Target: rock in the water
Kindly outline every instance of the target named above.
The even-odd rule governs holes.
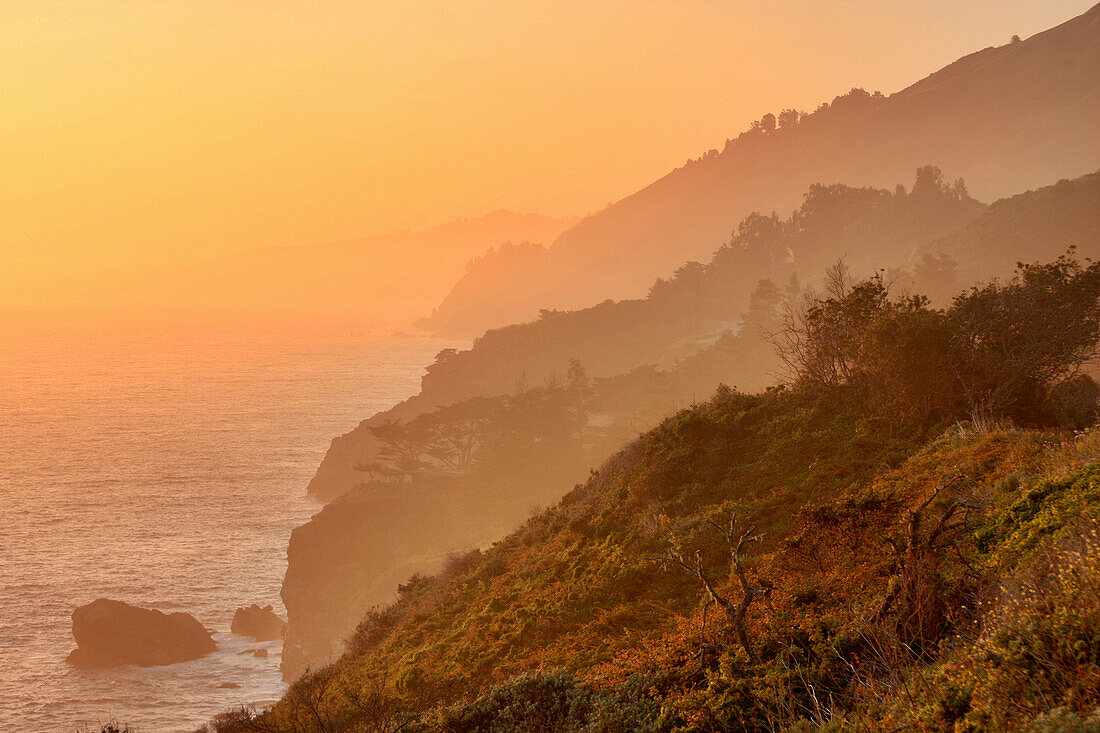
[[[203,626],[192,616],[181,612],[166,614],[157,610],[139,608],[120,601],[99,599],[75,610],[72,615],[74,636],[78,646],[67,658],[70,663],[82,666],[106,667],[130,664],[145,666],[165,665],[195,659],[216,650],[217,646]]]
[[[287,623],[275,614],[271,605],[260,608],[257,604],[253,604],[247,608],[238,608],[235,613],[231,625],[231,632],[237,634],[250,637],[258,641],[269,641],[283,638]]]
[[[238,689],[242,686],[236,683],[230,682],[226,682],[218,685],[218,689]]]
[[[269,655],[267,648],[260,648],[253,651],[253,656],[260,658],[267,658]]]

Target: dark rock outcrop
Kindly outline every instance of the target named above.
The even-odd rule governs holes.
[[[81,666],[106,667],[125,665],[152,666],[171,664],[196,659],[216,650],[217,646],[210,634],[193,616],[179,612],[167,614],[157,610],[139,608],[120,601],[99,599],[75,610],[72,615],[74,636],[78,646],[67,658],[70,663]]]
[[[258,641],[270,641],[283,638],[287,623],[274,613],[272,605],[261,607],[255,604],[245,608],[238,608],[235,613],[231,625],[231,633],[250,637]]]

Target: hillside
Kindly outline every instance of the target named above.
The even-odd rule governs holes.
[[[958,276],[961,282],[971,282],[990,277],[1003,277],[1010,274],[1011,264],[1017,261],[1027,262],[1048,259],[1068,245],[1076,245],[1086,257],[1099,257],[1100,252],[1094,249],[1100,229],[1100,173],[1093,173],[1074,180],[1061,180],[1057,184],[997,201],[961,230],[941,239],[922,246],[915,255],[916,261],[927,255],[948,254],[958,263]]]
[[[618,453],[563,499],[490,548],[455,558],[435,577],[415,576],[400,588],[397,603],[368,614],[339,661],[300,680],[270,712],[229,714],[215,723],[216,730],[296,730],[569,731],[868,730],[1068,730],[1100,707],[1100,554],[1100,433],[1082,428],[1096,421],[1099,387],[1076,372],[1100,344],[1100,264],[1084,267],[1063,260],[1020,268],[1013,280],[971,289],[940,310],[913,296],[891,297],[879,276],[815,297],[797,329],[792,385],[751,395],[721,387],[712,399],[676,413]]]
[[[362,480],[353,465],[368,460],[376,449],[369,429],[389,419],[408,419],[423,412],[479,396],[513,393],[518,382],[535,385],[567,371],[571,358],[579,360],[592,378],[608,378],[650,365],[666,369],[707,348],[727,332],[737,332],[760,280],[769,279],[782,290],[797,276],[802,285],[817,283],[824,269],[843,257],[856,274],[881,268],[907,272],[907,283],[917,278],[921,290],[940,299],[987,273],[1003,273],[1018,261],[1049,260],[1074,245],[1081,257],[1100,258],[1100,177],[1096,174],[1018,195],[986,208],[925,166],[921,181],[891,190],[815,185],[806,192],[801,206],[788,218],[754,215],[745,219],[705,265],[690,263],[654,285],[646,298],[602,304],[574,312],[545,312],[538,321],[490,331],[476,340],[470,350],[442,353],[423,378],[420,394],[335,439],[308,488],[311,493],[326,500],[344,493]],[[748,360],[735,367],[715,369],[668,400],[656,399],[647,406],[658,416],[712,390],[721,381],[751,390],[773,382],[766,362]]]
[[[452,551],[486,545],[523,519],[534,505],[552,504],[611,453],[668,414],[712,393],[721,382],[752,392],[773,384],[784,367],[763,335],[779,330],[784,310],[807,292],[790,279],[812,267],[824,269],[835,252],[845,253],[853,266],[872,273],[877,262],[915,262],[913,269],[893,268],[886,274],[896,292],[924,291],[942,303],[971,280],[959,280],[955,262],[999,272],[1027,254],[1049,260],[1075,245],[1081,255],[1100,256],[1100,228],[1087,228],[1100,206],[1100,175],[1064,182],[986,208],[936,178],[934,169],[924,169],[916,186],[893,191],[815,185],[792,218],[750,217],[708,264],[684,268],[668,280],[659,281],[647,299],[603,305],[574,313],[550,314],[534,323],[489,333],[468,352],[444,352],[430,369],[421,394],[364,422],[355,431],[334,440],[309,489],[322,499],[339,499],[293,535],[283,596],[290,617],[283,671],[291,679],[309,664],[333,657],[366,609],[394,601],[398,581],[412,572],[435,572]],[[362,469],[387,460],[379,434],[392,419],[402,421],[419,439],[427,465],[406,472],[404,482]],[[475,464],[457,472],[429,456],[443,433],[471,441]],[[982,249],[956,233],[962,230],[983,243],[1012,230],[1011,249]],[[384,514],[409,518],[402,532],[394,533]],[[745,282],[745,271],[772,276],[772,280]],[[525,374],[556,381],[521,383]],[[936,234],[953,228],[956,234],[944,239]],[[491,397],[473,397],[481,389]]]
[[[920,451],[903,441],[863,440],[847,448],[880,461],[879,466],[830,460],[798,440],[781,447],[821,467],[815,476],[776,468],[776,458],[753,465],[741,459],[727,476],[690,473],[666,490],[657,481],[668,474],[646,457],[652,438],[601,470],[599,479],[485,554],[454,561],[441,577],[408,582],[398,605],[366,620],[355,640],[357,653],[296,685],[268,720],[275,730],[312,729],[305,714],[313,704],[330,730],[339,730],[341,710],[354,717],[357,707],[339,689],[372,691],[379,676],[391,701],[390,716],[427,708],[418,695],[459,703],[430,717],[424,730],[769,730],[771,721],[806,721],[799,730],[866,730],[869,724],[947,731],[959,719],[987,729],[1018,730],[1043,713],[1067,723],[1100,702],[1095,681],[1097,629],[1096,540],[1100,483],[1096,434],[1072,442],[1056,434],[995,431],[947,432]],[[887,540],[903,539],[908,519],[954,472],[965,476],[964,490],[940,498],[927,513],[934,523],[954,500],[981,497],[981,509],[958,542],[977,577],[945,553],[926,583],[943,583],[948,594],[912,625],[903,616],[868,622],[890,594],[898,563]],[[702,553],[717,578],[722,576],[723,539],[706,522],[723,522],[735,507],[768,537],[747,562],[754,582],[768,581],[768,596],[748,618],[757,660],[749,660],[714,606],[700,647],[703,593],[689,574],[663,569],[647,557],[667,554],[670,537]],[[921,647],[944,649],[923,659]],[[882,460],[899,462],[897,469],[882,469]],[[713,420],[722,419],[724,410],[714,405]],[[601,720],[611,728],[583,727]],[[737,591],[723,581],[721,593]]]
[[[665,415],[713,391],[723,375],[780,365],[768,345],[758,336],[758,329],[778,323],[779,292],[761,287],[746,315],[744,333],[725,335],[695,355],[667,369],[644,367],[614,377],[590,379],[576,361],[561,380],[496,398],[476,398],[428,412],[400,425],[380,420],[362,430],[375,448],[371,458],[351,464],[355,485],[292,533],[282,597],[289,616],[282,661],[283,676],[293,680],[308,666],[333,659],[369,608],[394,602],[399,583],[412,574],[437,571],[451,554],[489,545],[526,519],[536,507],[551,505],[588,476],[590,468]]]
[[[444,335],[473,337],[488,329],[535,318],[540,309],[572,309],[590,306],[605,299],[639,298],[654,280],[690,260],[705,259],[751,211],[784,213],[797,207],[802,193],[817,181],[842,181],[854,186],[890,187],[919,166],[934,161],[950,178],[963,177],[976,198],[990,201],[1063,178],[1083,175],[1100,167],[1100,144],[1094,131],[1100,128],[1100,5],[1073,20],[1020,42],[976,52],[889,96],[855,90],[808,114],[770,115],[733,140],[568,229],[549,248],[499,254],[486,259],[466,276],[421,326]]]

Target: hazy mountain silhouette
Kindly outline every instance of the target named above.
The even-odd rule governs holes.
[[[508,242],[549,242],[577,221],[500,210],[479,218],[460,220],[417,231],[406,230],[333,243],[249,250],[171,277],[179,291],[173,297],[193,307],[233,314],[283,316],[296,319],[318,319],[364,324],[381,320],[406,322],[442,297],[469,261],[491,247]]]
[[[926,255],[948,254],[957,264],[959,281],[967,283],[990,277],[1008,277],[1016,261],[1031,262],[1052,259],[1068,245],[1075,247],[1079,256],[1090,258],[1100,257],[1100,171],[1072,180],[1062,180],[1055,184],[996,201],[962,230],[919,248],[913,259],[917,260]]]
[[[789,212],[812,183],[838,180],[854,186],[891,186],[925,163],[936,162],[949,178],[964,177],[973,196],[988,201],[1066,177],[1079,176],[1100,167],[1100,92],[1100,10],[1099,6],[1078,17],[1028,39],[975,52],[889,97],[856,89],[809,114],[768,115],[719,151],[713,150],[564,232],[548,249],[524,248],[495,253],[475,266],[422,325],[443,334],[472,336],[494,327],[534,318],[541,308],[581,308],[604,300],[642,296],[655,279],[691,259],[706,259],[751,210]]]
[[[607,378],[650,365],[681,366],[692,357],[706,360],[705,349],[743,326],[762,278],[787,288],[793,274],[801,284],[815,284],[825,268],[843,257],[857,277],[884,268],[898,293],[913,288],[944,303],[947,297],[984,277],[1009,274],[1017,261],[1050,261],[1075,246],[1079,257],[1100,259],[1100,172],[1061,182],[984,205],[967,196],[962,188],[939,180],[933,167],[922,167],[912,188],[872,189],[835,184],[810,186],[800,207],[788,219],[752,214],[743,220],[732,239],[703,264],[691,262],[658,281],[646,298],[610,301],[575,311],[547,311],[536,321],[491,330],[475,340],[470,350],[441,352],[422,379],[421,392],[388,411],[373,416],[352,431],[334,439],[308,490],[327,501],[363,480],[353,466],[369,459],[374,449],[369,429],[390,420],[407,420],[443,405],[515,392],[518,382],[536,385],[566,373],[571,359],[578,359],[594,378]],[[715,366],[672,400],[708,393],[719,382],[756,389],[765,384],[766,358],[726,360],[717,352]],[[632,400],[653,402],[671,410],[643,380]]]

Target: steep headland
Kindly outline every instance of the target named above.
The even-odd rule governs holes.
[[[958,279],[954,262],[970,261],[970,268],[1004,269],[995,260],[1011,263],[1031,254],[1051,259],[1075,244],[1081,254],[1100,254],[1100,229],[1068,223],[1095,218],[1100,199],[1100,175],[1064,182],[986,208],[926,172],[921,186],[894,192],[836,186],[812,188],[803,206],[791,218],[751,217],[708,265],[682,269],[644,299],[549,316],[535,323],[490,333],[469,352],[445,353],[430,370],[423,393],[335,441],[310,487],[325,487],[325,499],[344,495],[294,534],[283,592],[290,623],[283,669],[292,678],[308,664],[332,658],[368,607],[393,600],[398,584],[414,572],[433,572],[449,552],[479,547],[499,538],[535,505],[553,504],[611,453],[664,416],[714,392],[720,382],[752,391],[771,385],[783,367],[764,335],[781,329],[785,307],[803,291],[789,282],[797,267],[826,267],[832,254],[842,252],[869,274],[876,254],[916,266],[886,273],[896,291],[930,291],[941,304],[970,280]],[[443,410],[426,406],[448,404],[444,395],[491,383],[462,380],[496,368],[505,373],[512,356],[562,363],[556,384],[512,388],[512,394],[458,400]],[[433,457],[433,445],[464,436],[472,441],[469,462],[458,471]],[[596,364],[619,375],[594,377],[567,356],[587,343]],[[985,241],[1010,225],[1018,236],[1003,249],[972,247],[960,231]],[[394,471],[395,451],[421,440],[421,464]],[[599,359],[600,343],[643,363]],[[775,279],[746,282],[745,271]],[[394,419],[407,426],[408,434],[395,433]]]
[[[372,417],[350,432],[335,439],[307,490],[325,501],[341,494],[363,481],[354,465],[369,461],[378,449],[371,430],[389,420],[408,420],[424,412],[475,397],[514,393],[521,381],[533,386],[566,373],[571,359],[578,359],[592,378],[612,377],[649,365],[667,368],[714,343],[723,332],[738,330],[760,280],[769,280],[779,289],[787,288],[793,275],[804,284],[817,282],[825,268],[843,257],[853,272],[866,274],[880,267],[908,273],[906,283],[917,277],[923,291],[941,299],[988,274],[1007,274],[1015,262],[1050,259],[1074,245],[1080,256],[1100,258],[1100,176],[1093,174],[1014,196],[986,207],[937,177],[934,169],[922,168],[924,178],[907,191],[814,185],[790,217],[751,215],[704,265],[689,263],[655,284],[646,298],[605,303],[575,312],[546,312],[536,321],[491,331],[476,339],[471,350],[443,352],[428,368],[419,394],[386,412]],[[773,381],[768,362],[747,360],[735,369],[714,372],[709,379],[659,406],[664,412],[710,391],[721,381],[753,390]]]
[[[497,730],[944,730],[1074,730],[1100,703],[1100,585],[1100,433],[1082,428],[1096,421],[1100,387],[1078,371],[1100,345],[1100,264],[1080,265],[1064,258],[1020,268],[1014,278],[964,291],[944,310],[910,295],[890,295],[881,275],[813,296],[785,351],[795,370],[789,385],[750,395],[723,387],[711,399],[679,411],[620,451],[559,502],[492,546],[457,558],[435,577],[416,576],[401,587],[396,604],[367,613],[337,662],[296,682],[278,705],[258,717],[248,711],[221,720],[217,730],[349,730],[368,721],[420,731]]]

